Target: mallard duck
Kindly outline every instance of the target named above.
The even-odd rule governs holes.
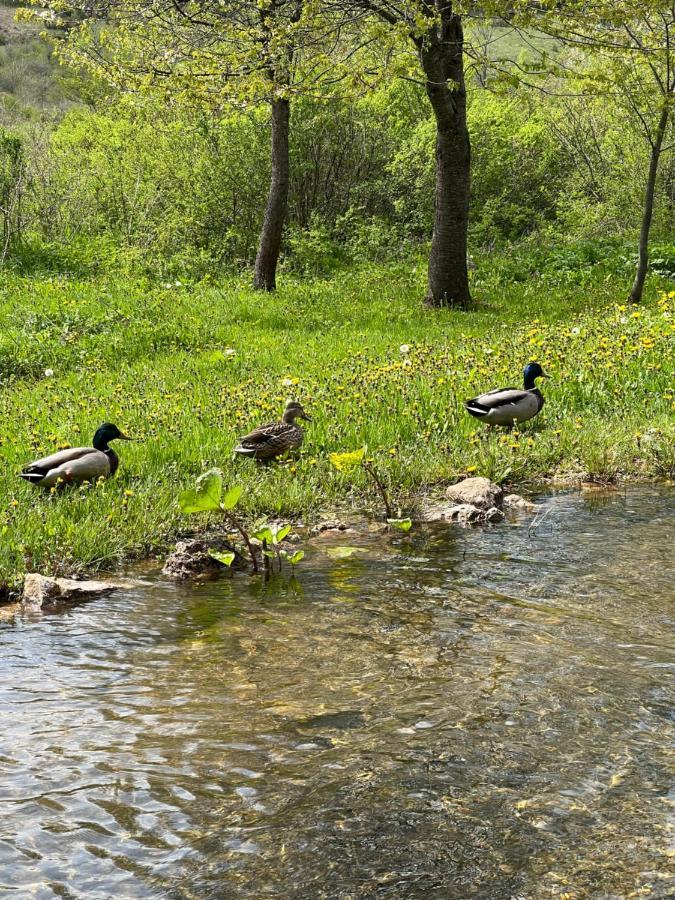
[[[491,425],[511,426],[515,423],[527,421],[537,415],[544,405],[544,397],[535,384],[536,379],[549,377],[537,362],[529,362],[524,369],[524,390],[513,388],[496,389],[466,401],[464,405],[469,414]]]
[[[296,422],[297,417],[310,422],[312,418],[306,413],[300,403],[293,401],[288,401],[280,422],[260,426],[241,438],[239,444],[233,449],[235,453],[252,458],[265,461],[274,459],[287,451],[294,450],[301,446],[304,435],[303,429]]]
[[[105,423],[96,430],[92,447],[69,448],[32,462],[18,476],[33,484],[50,488],[59,482],[76,484],[114,475],[119,465],[119,457],[109,446],[109,442],[116,439],[131,440],[113,424]]]

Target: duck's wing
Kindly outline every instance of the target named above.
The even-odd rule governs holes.
[[[491,391],[465,402],[465,409],[473,416],[491,424],[507,426],[517,422],[525,421],[536,415],[542,405],[539,401],[536,392],[509,388]]]
[[[110,470],[110,463],[106,454],[93,448],[80,447],[67,449],[35,461],[25,468],[19,476],[25,479],[46,486],[56,484],[59,479],[66,481],[82,481],[109,474]]]
[[[490,391],[468,401],[467,403],[477,404],[488,409],[497,409],[519,401],[528,396],[528,392],[521,389],[511,388],[504,388]]]
[[[46,472],[65,463],[78,459],[90,453],[95,452],[94,448],[82,447],[76,448],[68,448],[32,462],[24,468],[23,473],[27,473],[41,471]]]
[[[255,445],[265,443],[277,437],[288,429],[288,425],[278,422],[259,426],[248,434],[240,438],[240,444],[244,445],[247,444]]]

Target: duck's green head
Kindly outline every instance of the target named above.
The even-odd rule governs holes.
[[[286,405],[283,416],[283,421],[289,424],[293,424],[296,418],[300,418],[307,421],[312,421],[311,417],[305,412],[301,404],[297,401],[289,400]]]
[[[110,441],[118,439],[125,440],[132,440],[115,425],[110,423],[103,423],[97,430],[94,436],[93,443],[94,448],[103,451],[107,449]]]
[[[549,377],[538,362],[529,362],[524,369],[524,380],[526,389],[531,390],[535,385],[535,380],[538,378],[547,378]]]

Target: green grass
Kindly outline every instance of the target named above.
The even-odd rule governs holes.
[[[241,281],[184,285],[98,278],[4,274],[0,282],[0,581],[12,585],[26,569],[60,572],[107,566],[126,555],[146,553],[195,523],[180,516],[175,495],[207,467],[222,466],[228,482],[244,485],[244,513],[311,517],[338,504],[362,505],[371,492],[362,472],[352,482],[331,468],[327,454],[368,445],[395,498],[404,499],[426,485],[472,472],[516,483],[570,470],[608,479],[622,473],[659,477],[673,472],[672,298],[665,283],[652,282],[643,306],[636,311],[622,305],[626,284],[596,267],[570,280],[531,274],[519,284],[503,277],[500,260],[479,260],[473,283],[477,304],[473,312],[425,311],[421,305],[425,276],[423,263],[402,263],[340,275],[329,281],[287,283],[273,297],[254,293]],[[15,477],[23,464],[58,447],[90,442],[94,429],[108,419],[144,442],[118,445],[122,461],[118,476],[103,484],[53,493],[39,491]],[[547,403],[540,417],[516,433],[490,432],[463,412],[461,400],[485,389],[520,382],[522,365],[531,358],[539,359],[554,377],[544,385]],[[288,395],[300,398],[313,416],[299,460],[263,468],[230,455],[237,436],[259,422],[277,418]]]

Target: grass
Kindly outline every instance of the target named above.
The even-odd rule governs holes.
[[[177,508],[176,494],[209,466],[221,466],[228,482],[244,486],[244,513],[310,517],[339,503],[363,504],[370,490],[363,472],[348,480],[330,466],[328,454],[366,445],[397,499],[428,485],[472,472],[515,483],[570,471],[610,480],[620,473],[657,477],[673,473],[672,311],[675,295],[664,282],[652,281],[645,303],[637,309],[624,306],[625,284],[596,266],[570,280],[531,274],[521,284],[503,276],[500,261],[479,259],[474,279],[475,311],[423,311],[424,264],[412,262],[342,274],[326,281],[287,282],[273,297],[256,294],[239,280],[181,285],[101,276],[89,279],[4,273],[0,280],[0,582],[13,585],[25,570],[62,571],[110,566],[124,556],[147,553],[190,526]],[[122,461],[117,477],[102,484],[53,493],[38,491],[15,476],[25,463],[58,447],[90,443],[94,429],[108,419],[144,442],[118,445]],[[515,433],[491,432],[464,413],[460,401],[485,389],[519,382],[524,362],[538,358],[553,377],[544,386],[546,405],[540,417]],[[298,460],[263,468],[230,455],[237,436],[259,422],[277,418],[288,395],[300,398],[314,417]]]

